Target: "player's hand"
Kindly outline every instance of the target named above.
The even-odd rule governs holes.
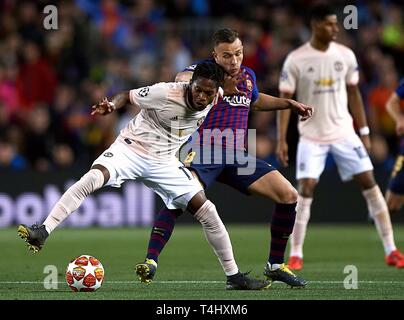
[[[288,165],[289,158],[288,157],[288,145],[286,141],[278,141],[277,146],[276,153],[278,160],[282,166],[287,167]]]
[[[91,115],[99,114],[102,115],[106,115],[114,111],[115,109],[115,107],[113,103],[109,101],[108,100],[105,96],[103,99],[96,104],[92,106],[91,113]]]
[[[308,119],[312,116],[313,112],[313,108],[312,107],[296,101],[291,99],[288,99],[289,105],[290,105],[290,109],[296,112],[301,116],[300,121],[304,121]]]
[[[371,143],[370,136],[368,135],[364,135],[360,136],[360,137],[364,145],[366,150],[367,150],[368,154],[370,154],[371,148]]]
[[[225,75],[224,82],[224,88],[223,88],[225,97],[226,96],[232,96],[237,95],[246,96],[246,92],[243,92],[238,89],[237,86],[240,83],[247,80],[247,75],[243,72],[239,72],[236,76]]]
[[[390,214],[396,213],[400,211],[404,203],[404,196],[394,193],[390,190],[387,190],[386,193],[386,200],[389,210]]]

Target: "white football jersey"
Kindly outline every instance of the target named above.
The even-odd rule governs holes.
[[[125,143],[136,152],[148,157],[159,159],[165,159],[175,156],[181,145],[186,142],[192,133],[201,125],[210,109],[217,101],[218,97],[202,111],[197,111],[190,108],[185,101],[185,89],[188,83],[182,82],[175,82],[171,83],[160,83],[150,86],[131,90],[129,94],[131,103],[138,106],[141,110],[121,131],[117,140]]]
[[[286,58],[281,75],[279,85],[280,92],[295,93],[298,101],[313,107],[313,116],[305,121],[299,121],[299,130],[301,137],[314,141],[325,143],[331,143],[343,139],[354,131],[353,124],[353,120],[349,112],[346,85],[356,85],[359,81],[359,74],[357,61],[355,55],[352,50],[345,46],[332,41],[325,52],[314,49],[309,42],[308,42],[290,53]]]

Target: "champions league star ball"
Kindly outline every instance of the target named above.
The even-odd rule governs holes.
[[[82,255],[70,261],[67,267],[66,272],[66,281],[68,285],[72,290],[76,292],[81,291],[85,291],[90,292],[95,291],[101,287],[104,277],[104,269],[100,261],[94,257],[89,255]]]

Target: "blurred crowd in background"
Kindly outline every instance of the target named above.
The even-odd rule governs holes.
[[[278,80],[283,61],[289,52],[309,39],[310,31],[308,16],[310,6],[320,1],[236,0],[217,1],[211,0],[128,0],[124,1],[108,0],[34,1],[0,0],[0,169],[15,170],[33,169],[41,171],[56,170],[78,166],[87,166],[107,147],[111,144],[120,130],[133,116],[133,110],[128,108],[105,117],[90,117],[90,107],[103,97],[122,91],[162,81],[173,81],[175,74],[193,62],[210,56],[212,47],[211,37],[216,28],[229,27],[239,31],[244,44],[244,64],[255,70],[260,92],[278,95]],[[373,1],[356,1],[359,17],[357,30],[345,30],[342,25],[338,41],[353,49],[358,58],[361,74],[360,86],[372,134],[373,147],[371,155],[375,164],[389,170],[399,147],[394,123],[386,112],[385,103],[404,75],[404,1]],[[259,157],[275,162],[276,133],[275,112],[250,114],[250,127],[257,129],[257,153]],[[45,30],[43,7],[49,4],[55,5],[58,11],[58,30]],[[344,1],[327,1],[338,8],[340,23],[344,20]]]

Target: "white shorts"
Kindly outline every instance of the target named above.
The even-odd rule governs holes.
[[[138,154],[131,150],[123,142],[115,141],[112,145],[99,156],[93,163],[93,165],[98,164],[107,168],[110,174],[110,178],[106,185],[116,187],[120,187],[123,182],[127,180],[136,180],[143,183],[159,195],[165,204],[169,209],[186,209],[189,202],[195,194],[203,190],[202,186],[189,170],[184,167],[184,165],[175,158],[168,161],[161,161],[147,158]]]
[[[347,181],[352,179],[354,175],[373,170],[373,166],[366,150],[360,138],[354,133],[343,140],[336,143],[328,144],[321,144],[301,138],[298,142],[296,172],[296,179],[311,178],[318,180],[324,169],[328,153],[331,153],[337,166],[342,181]]]

